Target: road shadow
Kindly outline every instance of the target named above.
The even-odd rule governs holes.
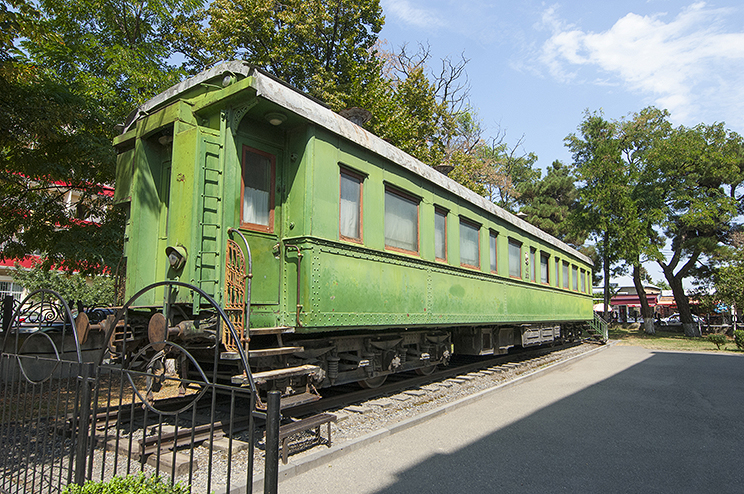
[[[654,352],[652,356],[620,373],[546,407],[451,454],[437,454],[399,474],[396,482],[376,492],[382,494],[402,493],[561,492],[664,492],[709,492],[713,493],[744,492],[744,358],[736,356],[664,352]]]

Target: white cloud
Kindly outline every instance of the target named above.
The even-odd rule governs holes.
[[[742,98],[744,81],[744,33],[727,31],[726,21],[733,17],[741,17],[741,11],[733,8],[708,8],[705,3],[695,3],[683,9],[674,19],[664,12],[646,16],[630,13],[621,18],[608,30],[601,32],[584,31],[560,19],[554,6],[544,11],[541,26],[552,33],[542,46],[539,58],[554,78],[567,83],[583,82],[587,80],[602,80],[607,84],[609,77],[652,99],[656,105],[670,110],[677,121],[690,124],[706,119],[726,120],[726,116],[738,126],[744,126],[744,102]],[[592,68],[600,70],[600,75],[585,72]]]
[[[446,24],[445,20],[432,10],[428,10],[415,6],[407,0],[388,0],[382,2],[384,11],[386,15],[392,15],[398,18],[404,23],[420,28],[425,28],[434,29],[444,27]]]

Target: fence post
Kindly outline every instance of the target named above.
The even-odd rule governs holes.
[[[0,328],[3,332],[7,332],[11,325],[11,319],[13,315],[13,301],[14,299],[12,295],[6,295],[3,300],[2,317],[2,328]]]
[[[265,453],[264,494],[274,494],[278,493],[279,445],[280,407],[281,392],[275,390],[268,392],[267,403],[266,435],[265,444]]]
[[[76,433],[76,447],[74,483],[78,485],[83,485],[85,481],[87,460],[88,442],[89,440],[91,412],[91,377],[94,363],[82,363],[79,375],[80,383],[82,390],[80,405],[80,413],[78,421],[78,429]]]

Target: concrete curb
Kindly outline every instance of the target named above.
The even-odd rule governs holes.
[[[462,398],[437,408],[402,421],[393,425],[372,432],[340,445],[335,445],[325,450],[298,459],[294,464],[280,465],[278,482],[281,482],[328,463],[330,461],[362,448],[383,438],[403,431],[439,416],[482,399],[496,392],[534,379],[547,372],[557,370],[612,346],[618,342],[610,340],[606,345],[602,345],[597,348],[536,370],[499,385]],[[263,476],[255,478],[253,484],[253,492],[263,492]],[[230,494],[242,494],[247,492],[246,485],[231,488]]]

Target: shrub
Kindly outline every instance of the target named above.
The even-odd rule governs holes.
[[[144,494],[188,494],[188,489],[180,484],[171,485],[167,481],[156,476],[147,477],[143,472],[136,476],[115,477],[109,481],[101,482],[87,481],[83,486],[75,485],[70,485],[65,488],[62,494],[127,494],[131,493]]]
[[[744,330],[735,330],[734,333],[734,339],[737,346],[740,350],[744,350]]]
[[[722,344],[725,350],[726,343],[728,342],[728,341],[725,335],[723,334],[710,334],[707,339],[711,342],[715,344],[720,351]]]

